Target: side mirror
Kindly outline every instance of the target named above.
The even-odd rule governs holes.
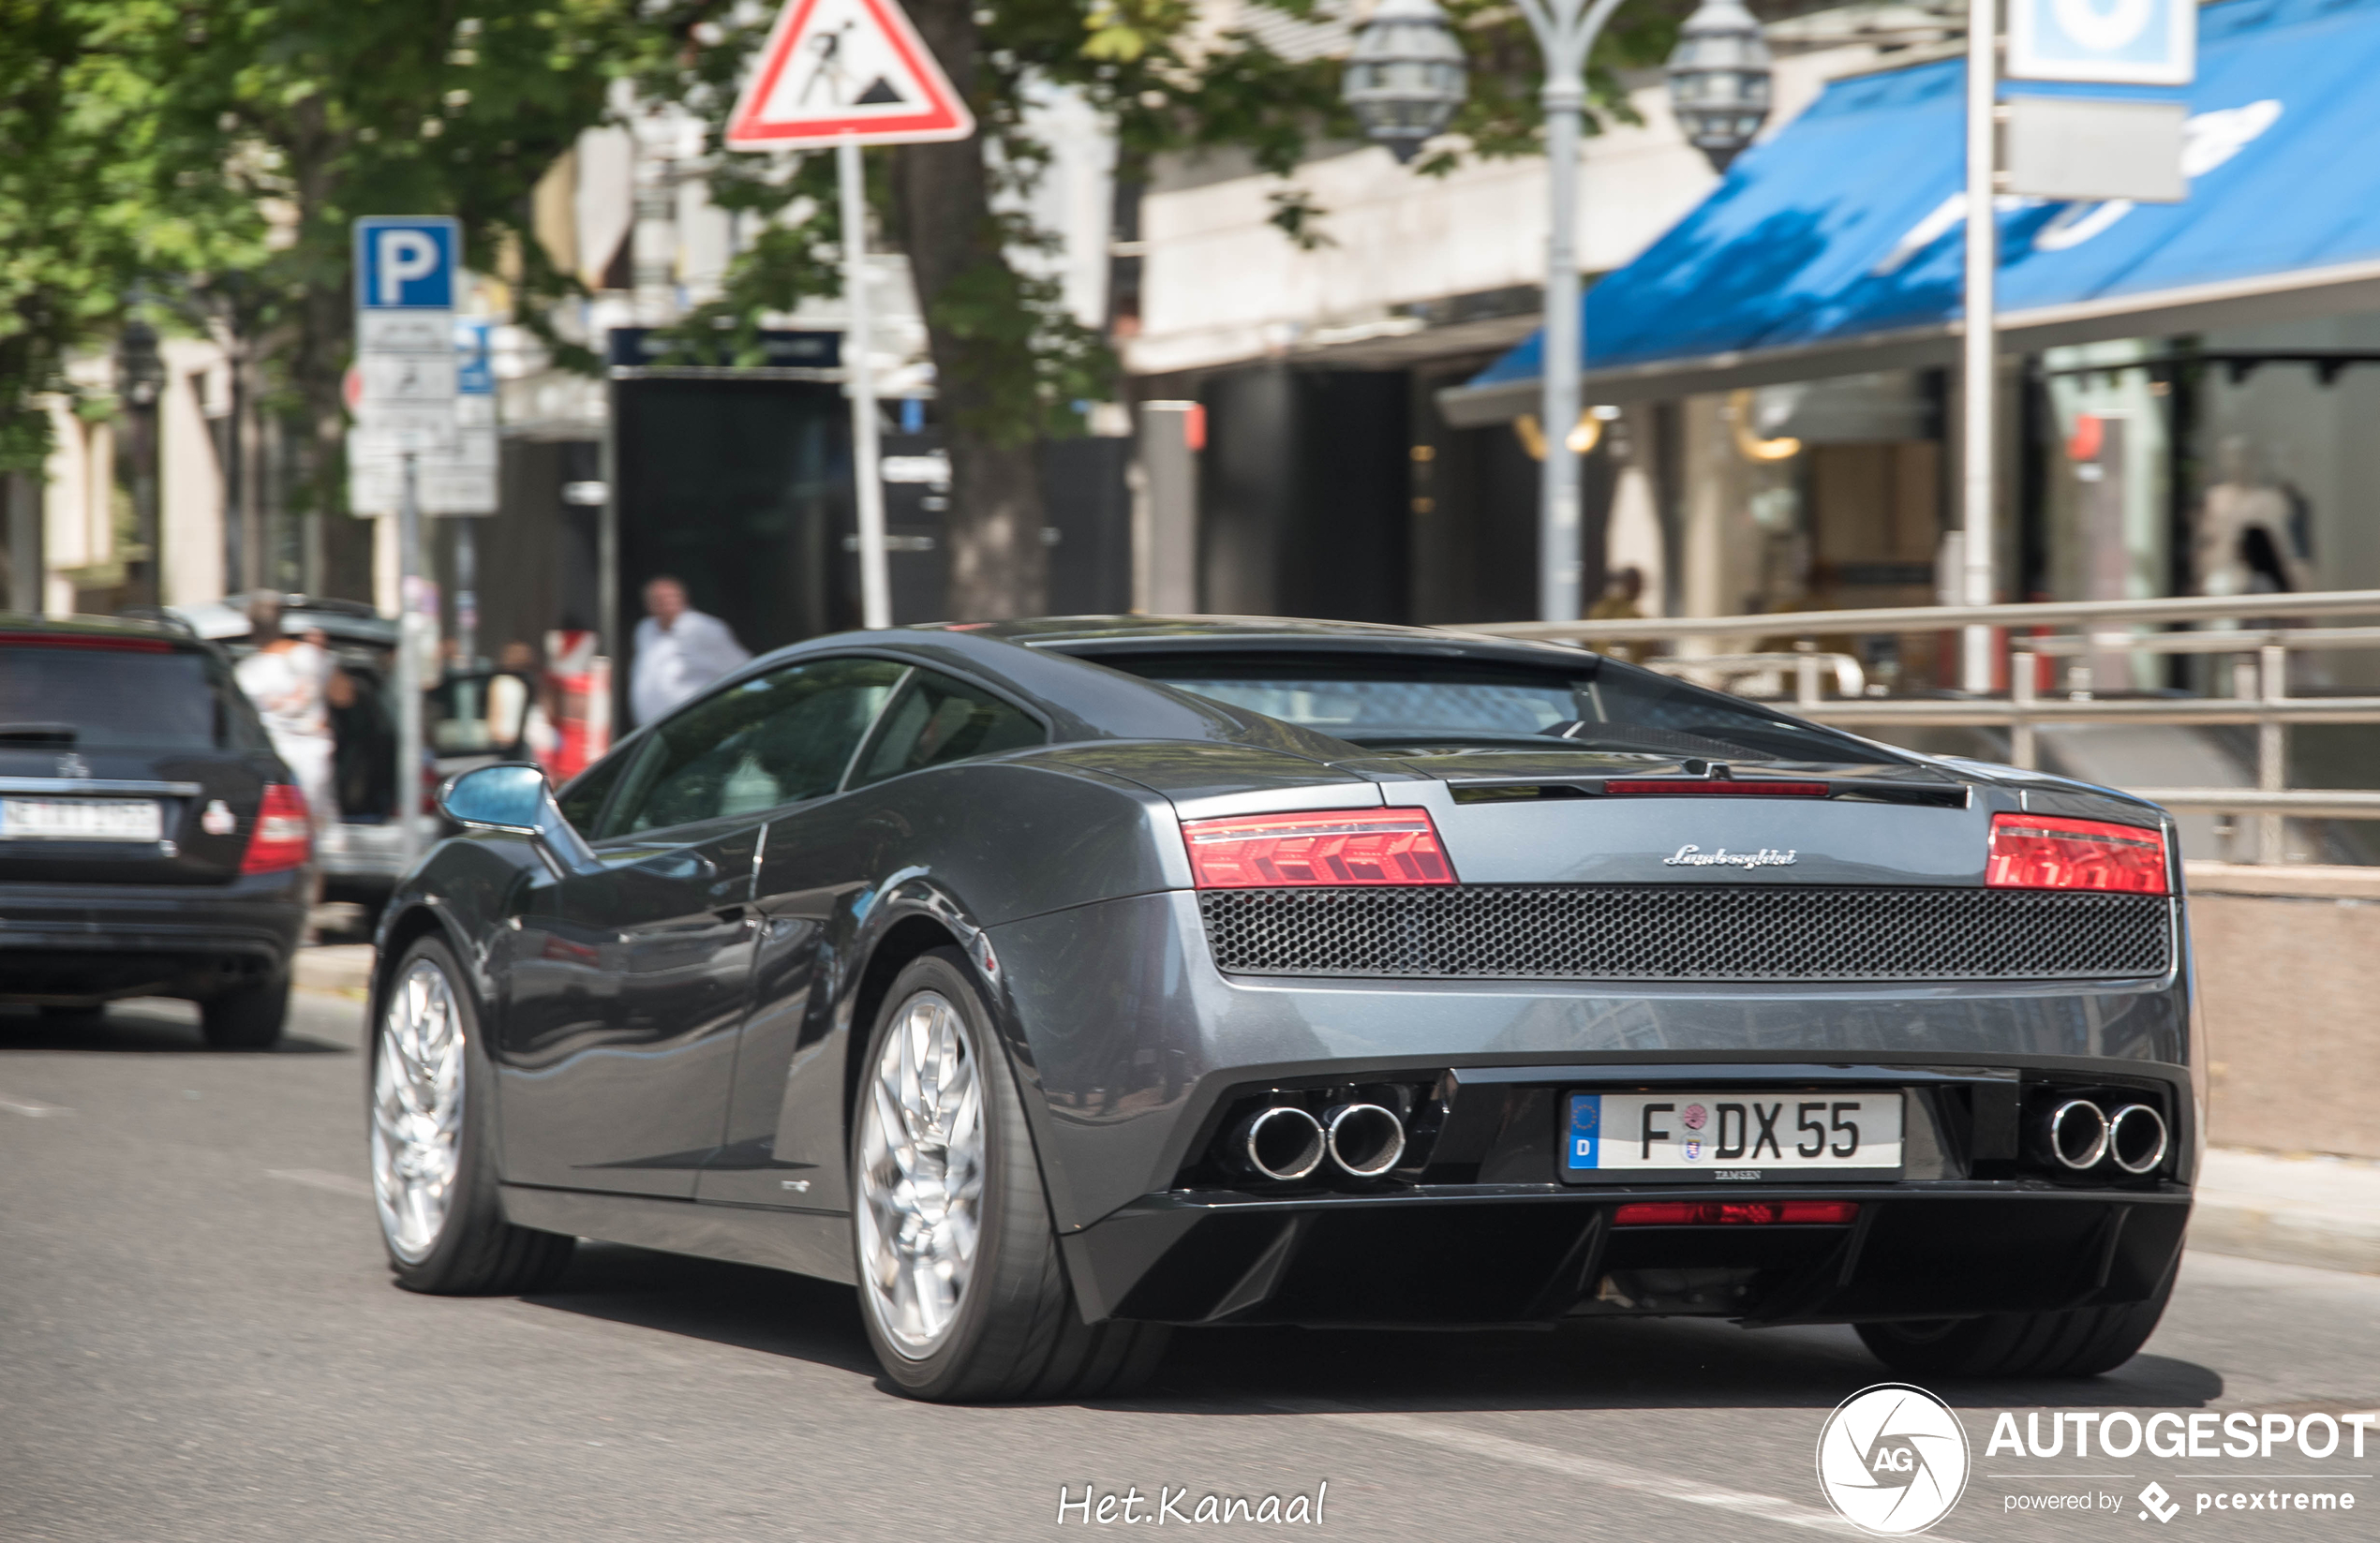
[[[439,794],[439,806],[450,818],[469,827],[506,831],[532,836],[543,834],[544,809],[551,801],[545,778],[541,768],[525,764],[495,764],[473,769],[448,780]]]
[[[601,865],[595,854],[558,809],[543,770],[532,764],[501,764],[476,768],[450,779],[439,792],[439,805],[449,817],[465,826],[530,836],[561,869],[584,872]]]

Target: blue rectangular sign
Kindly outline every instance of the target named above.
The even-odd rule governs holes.
[[[492,323],[482,319],[457,320],[454,326],[457,368],[456,390],[458,395],[493,395],[496,390],[492,365]]]
[[[376,216],[358,219],[354,229],[354,269],[357,308],[362,311],[453,309],[460,249],[459,227],[454,218],[442,216]]]
[[[2010,78],[2157,85],[2188,85],[2194,77],[2199,0],[2011,0],[2006,73]]]

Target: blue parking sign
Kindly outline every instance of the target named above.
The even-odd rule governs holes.
[[[354,228],[356,302],[359,310],[452,310],[460,245],[457,221],[442,215],[359,218]]]
[[[2011,0],[2006,75],[2016,79],[2169,85],[2190,84],[2194,78],[2198,0]]]

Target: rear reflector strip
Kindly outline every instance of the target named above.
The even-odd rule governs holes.
[[[1615,796],[1730,796],[1825,798],[1834,791],[1828,782],[1765,779],[1644,779],[1606,780],[1601,786],[1605,794]]]
[[[2166,849],[2160,830],[2092,821],[2001,812],[1993,817],[1986,881],[1988,887],[2027,889],[2084,890],[2161,895],[2169,892]]]
[[[0,647],[37,647],[151,653],[171,653],[177,645],[166,640],[127,635],[37,632],[0,632]]]
[[[1831,1201],[1787,1201],[1779,1202],[1636,1202],[1620,1205],[1614,1216],[1614,1225],[1638,1226],[1755,1224],[1849,1224],[1856,1219],[1859,1208],[1856,1203]]]
[[[1456,881],[1427,810],[1419,809],[1371,809],[1265,815],[1183,822],[1183,827],[1197,887],[1203,889],[1275,887],[1454,884]]]

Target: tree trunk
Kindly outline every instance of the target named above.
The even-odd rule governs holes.
[[[1047,605],[1043,497],[1030,414],[1011,398],[1019,378],[1018,344],[996,329],[969,325],[968,310],[1003,302],[1022,304],[1018,277],[1007,262],[990,206],[983,134],[963,141],[903,146],[896,154],[893,186],[896,220],[927,322],[937,381],[939,414],[952,469],[951,505],[945,523],[949,556],[945,607],[953,621],[1038,615]],[[910,15],[961,96],[972,101],[977,40],[973,12],[979,0],[912,0]]]

